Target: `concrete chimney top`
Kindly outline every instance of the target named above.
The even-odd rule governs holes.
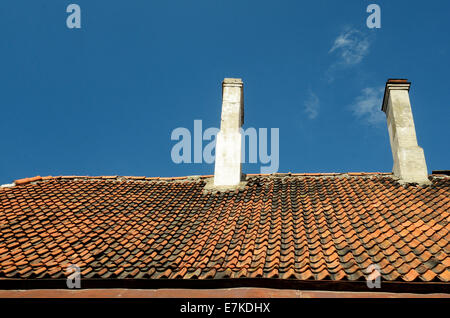
[[[223,83],[224,84],[238,84],[243,85],[243,83],[242,79],[238,78],[224,78]]]
[[[428,175],[424,152],[422,148],[418,146],[409,95],[409,91],[411,83],[404,79],[389,79],[386,83],[382,107],[382,111],[386,113],[390,141],[394,164],[393,167],[393,172],[402,182],[406,182],[422,184],[429,184]]]
[[[385,91],[382,106],[382,111],[386,113],[387,101],[386,99],[390,89],[406,89],[409,93],[409,91],[411,84],[407,79],[388,79],[385,86]]]

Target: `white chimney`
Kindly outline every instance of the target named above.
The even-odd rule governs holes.
[[[401,181],[422,184],[429,184],[427,168],[423,149],[418,146],[409,96],[410,83],[405,79],[389,79],[386,84],[382,108],[386,115],[393,159],[394,163],[393,172]]]
[[[242,168],[241,161],[241,133],[240,129],[243,124],[244,118],[243,83],[241,79],[225,78],[222,84],[222,109],[220,130],[216,138],[216,150],[215,163],[214,186],[231,186],[238,185],[241,180],[241,172]]]

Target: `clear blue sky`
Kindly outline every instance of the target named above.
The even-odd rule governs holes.
[[[99,175],[178,176],[214,173],[214,164],[174,164],[169,153],[175,142],[170,140],[170,133],[177,127],[193,128],[194,119],[202,119],[204,128],[220,126],[221,82],[224,77],[241,77],[245,85],[245,127],[280,128],[280,172],[305,172],[392,171],[392,159],[384,114],[380,110],[382,88],[387,78],[407,78],[412,81],[411,98],[419,145],[424,148],[428,170],[449,169],[450,69],[450,2],[446,0],[422,1],[248,1],[200,1],[32,0],[28,1],[2,0],[0,9],[0,185],[17,179],[39,175]],[[66,8],[71,2],[81,6],[82,29],[66,28]],[[366,28],[366,6],[375,2],[381,6],[381,29]],[[259,173],[259,164],[245,164],[244,173]]]

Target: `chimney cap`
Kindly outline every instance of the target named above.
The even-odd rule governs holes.
[[[385,89],[382,103],[382,107],[381,110],[386,113],[387,109],[386,100],[388,92],[388,87],[396,86],[397,85],[401,87],[407,86],[408,92],[411,85],[411,81],[410,83],[407,79],[397,78],[391,78],[386,81]]]
[[[389,79],[387,80],[387,84],[410,84],[407,79],[393,78],[394,79]]]
[[[228,84],[238,84],[242,85],[243,83],[242,79],[240,78],[224,78],[222,85],[223,83],[223,85]]]

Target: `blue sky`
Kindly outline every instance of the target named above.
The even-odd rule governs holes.
[[[220,126],[221,82],[224,77],[242,77],[245,87],[245,127],[280,128],[280,172],[305,172],[392,171],[392,159],[384,114],[380,111],[383,86],[387,78],[407,78],[412,82],[411,99],[419,145],[424,148],[428,170],[449,169],[450,39],[450,2],[445,0],[423,1],[210,1],[181,1],[3,0],[0,7],[0,185],[17,179],[39,175],[94,175],[177,176],[214,173],[214,164],[174,164],[169,153],[176,142],[170,139],[171,131],[179,126],[193,130],[194,119],[202,119],[204,128]],[[371,2],[381,6],[381,29],[366,28],[366,8]],[[68,29],[66,8],[71,2],[81,6],[81,29]],[[259,173],[260,164],[244,164],[244,173]]]

